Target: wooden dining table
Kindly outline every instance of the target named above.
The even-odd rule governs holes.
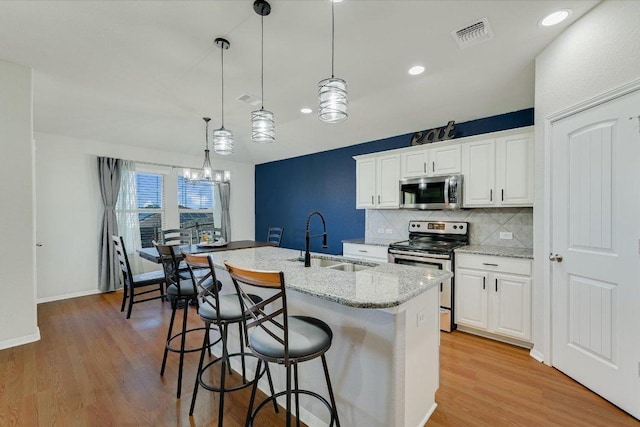
[[[247,240],[242,240],[240,241],[232,241],[222,246],[218,246],[202,244],[188,245],[181,245],[176,252],[177,256],[183,251],[187,253],[196,254],[235,250],[242,249],[263,247],[270,246],[274,246],[274,244],[269,242],[263,242]],[[138,251],[140,257],[151,262],[160,263],[161,259],[155,247],[151,247],[147,248],[143,248]]]

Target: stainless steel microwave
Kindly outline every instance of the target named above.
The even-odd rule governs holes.
[[[400,180],[400,208],[410,209],[431,210],[447,210],[460,209],[462,206],[462,187],[463,175],[454,175],[414,178]]]

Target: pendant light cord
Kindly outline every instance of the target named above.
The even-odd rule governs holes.
[[[222,79],[221,77],[222,86],[221,91],[222,95],[221,97],[222,101],[221,106],[221,128],[224,129],[224,46],[222,46],[221,49],[221,59]]]
[[[331,53],[332,51],[331,69],[332,67],[331,74],[331,78],[334,78],[334,47],[335,41],[334,43],[335,37],[335,24],[334,19],[335,21],[334,14],[334,2],[333,0],[331,1],[332,7],[332,46]]]
[[[210,149],[209,148],[208,135],[208,130],[209,122],[208,120],[204,120],[206,121],[205,135],[206,145],[206,150]]]
[[[261,15],[261,96],[261,100],[262,106],[261,104],[261,109],[264,109],[264,17],[265,16]]]

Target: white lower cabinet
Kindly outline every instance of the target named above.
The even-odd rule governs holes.
[[[343,256],[345,257],[367,261],[376,262],[380,263],[381,262],[385,263],[388,262],[388,247],[386,246],[365,244],[353,243],[343,243]]]
[[[456,255],[455,284],[455,302],[456,324],[481,331],[517,339],[523,341],[531,342],[531,260],[461,253]]]

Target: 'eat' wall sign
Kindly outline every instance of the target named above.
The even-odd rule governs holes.
[[[411,146],[426,144],[447,140],[454,138],[453,132],[454,134],[455,122],[453,121],[449,121],[446,127],[435,128],[421,132],[415,132],[411,138]]]

